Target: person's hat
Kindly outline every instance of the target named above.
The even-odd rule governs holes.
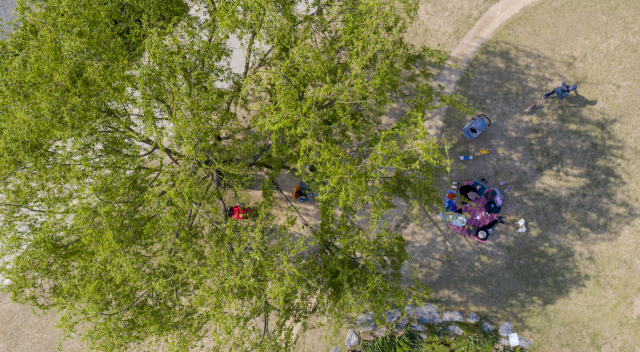
[[[487,232],[485,231],[479,231],[478,233],[478,237],[481,239],[483,239],[487,238]]]

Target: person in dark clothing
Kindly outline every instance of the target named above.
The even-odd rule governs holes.
[[[292,191],[292,197],[296,200],[300,202],[304,202],[309,200],[308,194],[305,192],[304,191],[301,186],[295,186]]]
[[[478,227],[475,234],[478,238],[485,240],[488,236],[492,231],[493,227],[499,223],[500,223],[504,224],[503,217],[498,215],[497,219],[484,226]]]
[[[467,204],[469,200],[474,200],[478,198],[479,197],[479,193],[480,186],[474,187],[470,185],[465,185],[460,187],[459,191],[461,196],[460,200],[462,204]]]
[[[542,98],[545,99],[554,94],[555,94],[560,97],[557,101],[559,102],[569,95],[569,92],[573,91],[577,89],[577,85],[568,86],[565,82],[562,82],[562,86],[558,87],[551,91],[543,95]]]
[[[476,197],[478,194],[478,192],[480,188],[480,186],[474,187],[470,185],[465,185],[460,187],[460,193],[461,195],[466,196],[470,193],[472,192],[476,193]]]
[[[232,207],[229,207],[227,211],[227,215],[232,218],[239,220],[244,220],[249,219],[249,218],[253,212],[252,208],[243,207],[245,206],[243,204],[239,202],[236,206]]]

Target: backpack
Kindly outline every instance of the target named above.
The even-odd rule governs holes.
[[[497,197],[497,193],[495,190],[491,189],[490,191],[485,193],[484,196],[487,200],[485,207],[485,208],[489,214],[490,213],[496,214],[500,212],[501,208],[501,207],[496,204],[495,200]]]
[[[489,214],[490,213],[496,214],[500,212],[501,208],[501,207],[496,204],[495,201],[490,201],[492,202],[488,202],[485,206],[485,208]]]

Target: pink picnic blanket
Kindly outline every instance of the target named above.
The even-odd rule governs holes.
[[[479,199],[471,200],[465,205],[462,204],[459,199],[456,203],[457,208],[462,208],[463,214],[468,213],[472,216],[466,220],[466,225],[462,227],[453,226],[450,222],[448,225],[449,227],[460,234],[482,243],[486,243],[486,240],[482,240],[475,236],[476,230],[479,227],[484,226],[496,219],[498,215],[486,212],[485,206],[487,202],[486,197],[480,197]],[[487,192],[491,191],[490,187],[486,191]],[[472,230],[468,228],[472,226]]]

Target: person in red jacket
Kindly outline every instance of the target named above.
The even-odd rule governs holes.
[[[248,219],[251,214],[254,210],[250,208],[245,208],[242,203],[238,203],[237,205],[232,208],[230,207],[229,211],[229,215],[230,217],[235,219],[242,220]]]

